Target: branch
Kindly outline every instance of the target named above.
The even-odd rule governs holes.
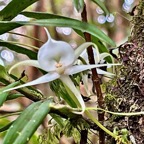
[[[98,100],[98,104],[100,108],[104,108],[104,102],[100,86],[100,82],[97,71],[94,67],[94,69],[92,69],[92,80],[94,88],[94,90],[96,90]],[[94,56],[92,48],[92,46],[89,46],[87,50],[89,61],[90,64],[95,64]],[[99,144],[104,144],[105,142],[105,138],[104,131],[100,129],[99,132]],[[82,20],[83,22],[87,22],[87,15],[86,6],[85,4],[83,10],[81,14]],[[104,113],[98,113],[98,119],[102,124],[104,120]],[[87,42],[91,42],[91,36],[90,34],[85,32],[85,34],[84,32],[85,39]]]

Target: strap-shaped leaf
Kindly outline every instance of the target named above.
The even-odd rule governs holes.
[[[0,34],[2,34],[14,29],[19,27],[24,25],[16,23],[15,22],[5,21],[0,21]]]
[[[78,12],[82,12],[84,5],[84,0],[73,0],[74,5],[76,9]]]
[[[8,130],[13,123],[15,121],[13,121],[11,122],[6,125],[2,127],[0,127],[0,133],[5,131]]]
[[[27,55],[30,59],[37,59],[37,53],[31,50],[27,49],[24,47],[9,43],[4,41],[0,41],[0,46],[4,46],[10,49],[11,50],[16,52],[19,53]]]
[[[4,66],[0,65],[0,78],[7,78],[7,74],[6,70]]]
[[[12,93],[14,94],[10,94],[8,95],[6,100],[10,100],[15,99],[20,97],[24,97],[24,95],[20,93]]]
[[[18,81],[16,82],[15,82],[1,89],[0,90],[0,105],[1,107],[6,100],[9,93],[10,92],[4,92],[2,91],[10,88],[11,88],[15,86],[20,82]]]
[[[0,106],[2,106],[5,101],[6,101],[7,97],[9,94],[9,92],[3,92],[3,91],[13,87],[19,84],[21,82],[17,81],[13,83],[8,85],[8,86],[5,87],[0,89]],[[7,77],[6,72],[3,66],[0,65],[0,79],[2,77],[6,77],[6,75]]]
[[[16,16],[22,11],[29,6],[39,0],[13,0],[1,11],[0,12],[0,19],[4,21],[9,20],[11,20]]]
[[[55,26],[66,27],[70,27],[74,29],[80,30],[80,31],[89,33],[94,36],[110,45],[115,46],[115,43],[103,32],[94,25],[79,21],[79,20],[74,19],[61,16],[57,15],[50,14],[48,13],[30,12],[24,12],[20,13],[28,17],[37,19],[39,20],[35,20],[27,22],[6,22],[0,21],[0,26],[2,26],[2,31],[0,28],[0,34],[4,34],[3,33],[13,29],[21,26],[22,25],[31,25],[48,26]],[[12,24],[12,28],[11,26]]]
[[[30,22],[21,23],[21,21],[19,24],[37,25],[44,26],[54,26],[69,27],[80,30],[83,32],[87,32],[101,40],[111,45],[115,46],[115,43],[104,33],[98,28],[94,25],[88,23],[82,22],[78,20],[70,18],[69,18],[62,16],[52,14],[39,12],[35,13],[37,12],[22,12],[21,14],[28,17],[33,18],[35,18],[39,20],[35,20]]]
[[[41,101],[33,103],[27,108],[26,108],[23,112],[15,121],[11,126],[6,135],[4,138],[3,144],[25,144],[29,141],[31,137],[39,126],[44,118],[45,118],[48,113],[49,113],[50,109],[50,105],[52,102],[52,98],[44,101]]]
[[[17,91],[24,95],[26,97],[34,101],[39,101],[45,98],[45,96],[36,89],[32,87],[28,87],[26,88],[18,89]],[[1,75],[0,76],[0,82],[6,85],[9,85],[12,81],[16,81],[20,78],[15,76],[11,74],[6,77],[1,77]],[[8,95],[7,100],[13,98],[15,98],[13,96],[10,98],[9,96],[11,95]],[[24,82],[20,80],[20,83],[23,84],[24,84]],[[0,70],[1,71],[1,67]],[[0,73],[1,74],[1,72]]]

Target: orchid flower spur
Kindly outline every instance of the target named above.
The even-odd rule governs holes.
[[[48,73],[44,75],[35,80],[32,81],[16,87],[10,89],[6,91],[8,91],[24,87],[29,86],[45,83],[47,83],[57,79],[59,79],[73,92],[74,96],[71,97],[77,105],[77,107],[82,109],[83,110],[79,113],[83,113],[85,110],[85,104],[78,89],[75,86],[69,76],[92,68],[107,66],[106,64],[86,65],[74,65],[74,63],[85,48],[89,47],[89,46],[94,44],[90,42],[89,43],[85,43],[81,45],[75,50],[67,43],[63,41],[57,41],[51,38],[51,37],[47,29],[45,29],[48,36],[48,41],[42,46],[38,52],[38,59],[36,60],[27,60],[18,63],[11,68],[10,71],[16,67],[21,65],[25,65],[32,66],[39,68],[47,72]],[[115,65],[117,64],[113,64],[111,65]]]

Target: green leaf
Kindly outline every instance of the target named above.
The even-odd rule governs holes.
[[[53,113],[51,113],[50,116],[55,120],[58,125],[59,123],[60,128],[63,128],[64,126],[64,121],[61,116]]]
[[[78,12],[82,12],[83,10],[84,4],[84,0],[73,0],[74,5],[76,9]]]
[[[0,127],[0,132],[4,132],[4,131],[8,130],[13,123],[15,121],[13,121],[11,122],[6,125],[2,127]]]
[[[13,83],[8,85],[5,87],[0,89],[0,106],[2,106],[5,101],[6,101],[8,96],[10,92],[2,92],[5,90],[13,87],[19,84],[20,82],[21,81],[17,81]],[[5,69],[6,68],[0,65],[0,81],[3,81],[3,79],[9,79],[9,77]]]
[[[17,91],[24,95],[26,97],[34,101],[38,101],[44,99],[45,97],[43,94],[36,89],[32,87],[24,87],[26,88],[18,89]],[[11,74],[6,78],[0,77],[0,82],[6,85],[9,85],[12,81],[16,81],[20,78],[15,76]],[[25,84],[24,83],[21,79],[20,82],[21,84]],[[6,98],[10,99],[9,96]]]
[[[0,89],[0,106],[2,106],[5,101],[6,101],[7,97],[9,94],[9,92],[3,92],[3,91],[13,87],[19,84],[20,82],[21,81],[17,81],[13,83],[8,85],[9,86],[3,87],[5,88]]]
[[[19,24],[15,22],[4,21],[0,21],[0,34],[2,34],[14,29],[19,27],[24,25],[20,24]]]
[[[102,1],[100,0],[91,0],[98,5],[105,13],[107,15],[109,15],[109,12]]]
[[[4,138],[3,144],[25,144],[29,141],[31,137],[39,126],[50,110],[50,104],[52,103],[52,99],[48,99],[48,100],[36,102],[31,104],[28,108],[25,109],[21,115],[17,118],[8,131],[5,137]]]
[[[22,11],[29,6],[39,0],[12,0],[4,9],[0,11],[0,20],[6,21],[11,20],[16,16]]]
[[[113,46],[115,46],[115,43],[104,33],[94,25],[79,21],[79,20],[74,19],[61,16],[47,13],[37,12],[22,12],[21,14],[28,17],[33,18],[35,18],[39,20],[35,20],[28,22],[17,22],[20,24],[27,25],[31,25],[48,26],[56,26],[67,27],[71,27],[71,28],[79,30],[83,32],[87,32],[101,40]]]
[[[6,70],[4,66],[0,65],[0,78],[7,78],[7,74]]]
[[[20,13],[28,17],[39,19],[40,20],[35,20],[27,22],[6,22],[0,21],[0,26],[2,27],[2,31],[0,28],[0,34],[4,34],[3,33],[13,29],[19,27],[23,25],[31,25],[48,26],[56,26],[67,27],[71,27],[71,28],[79,30],[83,32],[87,32],[96,37],[102,41],[103,41],[113,46],[115,46],[115,43],[104,33],[94,25],[79,21],[80,20],[77,20],[65,17],[57,15],[55,15],[47,13],[29,12],[24,12]]]
[[[4,41],[0,41],[0,46],[4,46],[10,49],[11,50],[16,52],[19,53],[27,55],[30,59],[37,59],[37,53],[31,50],[24,48],[24,47],[9,43]]]
[[[10,100],[15,99],[20,97],[24,97],[24,95],[19,93],[12,93],[14,94],[10,94],[8,95],[6,100]]]

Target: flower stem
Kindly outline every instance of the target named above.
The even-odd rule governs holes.
[[[100,86],[100,83],[98,75],[96,69],[94,69],[96,68],[92,69],[92,79],[94,90],[96,90],[98,100],[98,104],[100,108],[104,108],[104,102]],[[89,46],[87,50],[89,61],[90,64],[95,64],[95,62],[93,53],[92,46]],[[105,142],[105,137],[104,133],[102,129],[100,129],[99,132],[99,144],[104,144]],[[84,6],[83,10],[81,14],[82,20],[83,22],[87,22],[87,17],[86,4],[84,4]],[[85,39],[87,42],[91,42],[91,35],[88,33],[84,32]],[[100,113],[98,113],[98,120],[101,121],[102,124],[104,120],[104,112]]]
[[[86,110],[95,110],[99,111],[97,110],[103,111],[107,113],[114,114],[112,115],[125,116],[133,116],[140,115],[144,115],[144,111],[136,112],[131,112],[127,113],[123,112],[114,112],[103,109],[95,107],[86,107]]]
[[[97,119],[90,114],[90,111],[89,113],[87,109],[85,112],[85,113],[96,125],[100,127],[102,131],[107,133],[109,135],[116,139],[116,135],[103,126]]]
[[[63,83],[71,90],[74,95],[70,95],[71,97],[78,107],[82,109],[82,111],[81,112],[77,112],[77,113],[82,114],[83,114],[83,113],[85,110],[85,104],[83,99],[82,98],[81,94],[80,93],[75,86],[71,80],[68,76],[61,76],[61,78],[60,78]]]

